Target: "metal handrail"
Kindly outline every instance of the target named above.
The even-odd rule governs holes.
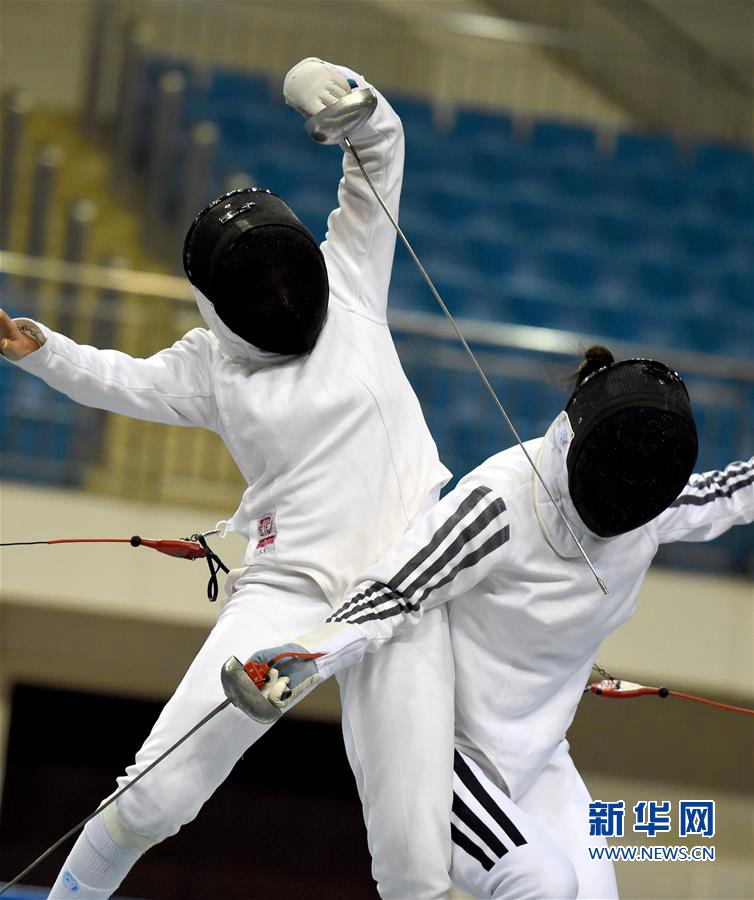
[[[556,329],[462,318],[457,318],[458,323],[467,339],[476,345],[510,350],[527,351],[570,357],[577,350],[595,343],[606,343],[617,357],[626,358],[647,356],[660,358],[689,375],[694,374],[754,383],[754,361],[746,359],[664,347],[657,347],[593,335]],[[0,250],[0,273],[32,279],[56,281],[98,289],[113,290],[144,297],[158,297],[180,302],[193,303],[193,294],[186,278],[163,274],[69,262],[57,259],[36,257]],[[393,310],[389,313],[391,324],[397,332],[442,340],[453,339],[454,332],[446,320],[428,313]]]
[[[30,256],[8,251],[0,251],[0,273],[32,279],[68,282],[84,287],[120,291],[131,294],[182,301],[194,301],[191,289],[185,278],[157,273],[152,273],[122,268],[112,268],[83,263],[73,263],[53,258]]]

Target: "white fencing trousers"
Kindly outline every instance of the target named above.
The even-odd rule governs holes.
[[[341,693],[344,741],[362,801],[372,861],[372,871],[380,896],[389,900],[436,900],[447,897],[450,886],[450,812],[452,787],[453,733],[453,663],[445,607],[427,612],[418,626],[405,632],[338,676]]]
[[[450,845],[449,818],[451,791],[453,715],[453,667],[445,610],[434,610],[421,626],[353,669],[342,685],[345,742],[363,804],[375,874],[382,896],[397,900],[432,900],[446,896],[449,886]],[[121,788],[224,699],[220,678],[221,665],[233,654],[243,661],[255,650],[282,644],[319,626],[332,608],[313,580],[293,573],[261,567],[242,575],[207,639],[126,774],[117,781]],[[257,724],[231,705],[212,719],[116,802],[124,824],[139,836],[165,838],[193,819],[249,746],[270,727]]]
[[[596,898],[612,900],[618,896],[613,866],[609,860],[591,860],[587,847],[605,846],[604,838],[589,837],[588,805],[590,797],[569,755],[567,742],[563,741],[533,786],[515,803],[489,779],[477,765],[460,751],[455,755],[452,827],[453,849],[452,877],[454,885],[474,897],[513,900],[567,900],[571,898]]]
[[[124,786],[225,698],[220,679],[221,666],[233,654],[243,662],[256,650],[289,642],[293,637],[314,629],[332,609],[314,581],[302,575],[260,566],[241,577],[231,598],[221,611],[216,623],[174,694],[162,711],[150,734],[136,756],[135,762],[118,781],[119,788]],[[213,718],[117,801],[120,816],[127,826],[139,835],[162,838],[173,834],[195,817],[204,803],[224,780],[240,757],[270,727],[256,723],[232,705]]]
[[[589,803],[593,800],[570,755],[568,741],[562,740],[547,765],[534,783],[517,801],[519,808],[538,822],[545,830],[554,842],[566,852],[577,873],[579,887],[578,900],[617,900],[619,895],[613,862],[608,859],[591,859],[589,848],[607,847],[607,841],[603,836],[589,836]]]
[[[453,847],[451,875],[454,885],[474,897],[510,900],[570,900],[577,897],[578,887],[576,873],[566,854],[553,842],[542,827],[513,803],[482,771],[471,759],[459,750],[455,752],[451,828]]]

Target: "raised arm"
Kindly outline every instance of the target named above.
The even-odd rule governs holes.
[[[38,376],[50,386],[82,404],[149,421],[186,426],[200,426],[217,430],[218,413],[211,380],[210,361],[214,349],[209,333],[202,329],[194,329],[172,346],[146,359],[138,359],[116,350],[103,350],[79,344],[28,319],[13,320],[0,310],[0,329],[4,343],[3,356],[18,367]]]
[[[344,149],[343,173],[338,192],[338,207],[329,216],[326,240],[322,246],[330,279],[331,297],[340,304],[381,321],[385,320],[396,236],[395,230],[367,184],[352,154]],[[375,91],[379,101],[371,118],[349,136],[373,183],[385,201],[393,216],[398,217],[404,158],[403,129],[399,118],[382,95]],[[353,87],[360,88],[368,86],[366,79],[351,70],[312,58],[301,61],[286,77],[284,89],[286,102],[308,117],[334,102]]]
[[[676,541],[707,541],[721,535],[734,525],[754,522],[754,456],[747,461],[730,463],[723,471],[713,471],[692,475],[687,485],[677,499],[657,519],[659,543],[668,543]]]
[[[467,484],[463,482],[420,519],[383,558],[363,574],[342,605],[333,612],[318,630],[295,639],[292,644],[256,652],[251,659],[257,662],[267,662],[282,652],[291,650],[322,655],[315,660],[292,659],[262,692],[276,705],[284,706],[312,684],[360,661],[366,652],[376,651],[398,633],[419,623],[425,611],[464,595],[499,565],[504,565],[510,528],[505,503],[492,489],[477,481]]]

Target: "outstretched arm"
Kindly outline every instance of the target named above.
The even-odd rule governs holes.
[[[735,525],[754,522],[754,456],[747,461],[730,463],[723,471],[713,471],[692,475],[688,483],[677,499],[657,519],[659,543],[668,543],[676,541],[707,541],[719,536]]]
[[[283,706],[312,684],[360,661],[365,653],[377,650],[399,632],[418,623],[426,611],[466,594],[496,567],[504,564],[509,536],[509,522],[505,503],[493,490],[478,481],[467,483],[463,482],[420,519],[383,558],[361,576],[343,604],[333,612],[317,631],[295,639],[291,645],[259,651],[251,659],[256,662],[268,662],[282,650],[297,648],[299,652],[323,654],[315,660],[291,660],[280,673],[281,677],[262,691],[272,703]]]
[[[385,320],[389,285],[396,239],[395,231],[371,190],[351,153],[345,150],[343,160],[343,175],[338,192],[338,206],[328,218],[328,232],[322,248],[326,260],[330,281],[331,296],[340,304],[381,321]],[[403,129],[399,118],[382,95],[375,91],[379,101],[372,116],[349,136],[374,185],[397,221],[402,179],[404,156]],[[308,117],[337,101],[354,87],[359,88],[369,86],[364,78],[351,70],[309,57],[301,62],[288,73],[284,87],[286,102]]]
[[[0,310],[0,348],[4,357],[79,403],[149,421],[187,426],[202,426],[216,431],[218,416],[209,364],[214,350],[208,331],[195,328],[172,346],[146,359],[136,359],[117,350],[103,350],[79,344],[28,319],[13,320]]]

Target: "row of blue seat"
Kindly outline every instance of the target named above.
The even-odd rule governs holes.
[[[666,257],[670,265],[703,266],[710,268],[740,268],[752,255],[752,236],[746,229],[725,227],[719,220],[707,215],[674,219],[640,215],[634,207],[617,203],[575,207],[542,198],[537,203],[520,193],[481,208],[468,205],[462,198],[417,191],[412,183],[406,181],[401,202],[400,216],[402,227],[419,243],[441,242],[450,230],[459,242],[478,242],[483,245],[530,245],[570,249],[577,254],[612,257],[616,251],[637,256]],[[259,183],[274,187],[314,222],[314,231],[319,234],[329,213],[336,204],[334,182],[324,186],[299,183],[280,174],[278,179],[259,179]]]
[[[625,326],[612,310],[625,307],[625,317],[633,317],[632,335],[658,316],[664,321],[688,320],[687,336],[695,337],[690,346],[709,350],[711,331],[700,327],[697,315],[717,315],[742,320],[734,338],[739,347],[751,338],[754,318],[751,314],[753,280],[751,259],[743,247],[725,257],[715,257],[717,265],[701,255],[704,265],[687,255],[671,254],[667,242],[639,244],[631,248],[608,242],[590,242],[582,235],[552,231],[533,241],[511,233],[493,235],[492,226],[466,229],[463,223],[454,223],[452,228],[415,227],[421,222],[404,206],[401,224],[435,280],[458,304],[458,311],[465,314],[490,314],[501,320],[511,312],[505,304],[495,306],[483,298],[495,296],[567,297],[564,308],[577,304],[586,314],[595,309],[594,333],[605,325],[605,318]],[[424,285],[399,244],[392,289],[399,305],[423,306]],[[312,205],[305,200],[316,201],[317,195],[295,193],[289,200],[311,229],[322,238],[328,202]],[[558,315],[551,321],[542,320],[544,304],[536,305],[536,324],[562,325],[565,316]]]
[[[404,122],[408,144],[407,167],[400,222],[457,312],[638,339],[667,339],[698,350],[729,350],[723,331],[702,317],[734,323],[733,352],[744,353],[754,337],[750,311],[754,285],[749,212],[754,216],[754,180],[751,154],[733,148],[700,146],[688,166],[671,137],[619,134],[610,157],[598,152],[594,129],[552,121],[534,122],[528,140],[516,136],[510,117],[478,110],[459,109],[453,128],[439,135],[428,103],[400,97],[394,103]],[[281,193],[320,240],[324,237],[326,217],[335,204],[335,186],[341,174],[341,155],[337,148],[322,148],[304,138],[299,115],[281,105],[278,85],[240,73],[204,72],[185,67],[190,89],[184,112],[184,127],[197,118],[213,117],[223,132],[218,155],[218,179],[232,171],[246,171],[259,183]],[[393,281],[393,303],[410,308],[434,308],[431,297],[415,272],[400,264],[400,250]],[[171,61],[153,63],[152,81]]]
[[[751,223],[754,219],[754,201],[751,216],[744,215],[748,199],[742,194],[730,193],[730,202],[721,200],[717,205],[696,200],[679,206],[646,204],[633,194],[586,194],[576,197],[563,193],[559,184],[551,186],[542,182],[517,181],[486,187],[476,179],[461,175],[451,176],[442,169],[405,174],[402,206],[403,214],[425,219],[429,225],[437,216],[450,217],[458,225],[485,217],[499,229],[508,225],[526,231],[560,228],[583,230],[598,239],[632,243],[647,235],[678,242],[680,250],[687,246],[693,254],[724,252],[736,246],[751,247]],[[321,194],[323,211],[331,208],[335,198],[334,188],[340,176],[340,156],[328,148],[320,148],[320,155],[312,157],[310,153],[267,150],[263,153],[245,152],[234,157],[232,148],[224,147],[218,161],[218,172],[245,171],[259,184],[271,187],[286,195],[309,192]]]
[[[700,269],[713,271],[752,272],[752,236],[747,230],[726,228],[709,216],[673,221],[662,220],[657,217],[637,217],[634,209],[617,204],[575,208],[555,203],[533,203],[519,196],[513,196],[496,206],[489,204],[483,209],[470,207],[460,199],[453,203],[449,195],[440,203],[437,195],[418,193],[408,182],[404,189],[400,215],[402,227],[413,240],[421,246],[442,244],[448,234],[478,260],[479,264],[495,268],[494,255],[499,252],[503,259],[512,252],[519,254],[525,246],[534,250],[554,248],[577,257],[594,258],[595,264],[613,265],[617,252],[630,263],[648,257],[653,260],[666,259],[668,267],[685,268],[695,273]],[[275,187],[299,210],[316,235],[324,235],[324,222],[336,202],[335,191],[285,181],[283,176],[278,180],[260,182]]]
[[[630,170],[611,164],[574,165],[560,157],[534,153],[529,143],[515,142],[490,148],[480,141],[461,151],[436,136],[426,136],[424,143],[408,140],[406,154],[406,181],[417,191],[430,191],[440,198],[447,194],[461,194],[468,204],[482,205],[498,201],[513,192],[553,202],[588,204],[604,201],[630,205],[653,215],[660,213],[684,216],[705,213],[736,225],[754,213],[754,178],[708,179],[679,168],[659,172],[652,169]],[[196,111],[200,118],[214,119],[220,126],[222,141],[218,162],[220,169],[242,168],[262,179],[286,177],[294,182],[321,177],[320,168],[330,171],[335,165],[321,152],[317,155],[301,141],[301,133],[291,133],[290,123],[272,130],[254,119],[233,118],[225,120],[209,106]],[[292,113],[283,109],[274,109],[269,114],[284,122]]]
[[[609,193],[641,198],[653,205],[679,205],[691,199],[705,199],[724,214],[730,205],[734,214],[749,215],[753,207],[754,155],[742,148],[700,143],[691,154],[690,164],[671,136],[618,133],[612,153],[599,152],[594,129],[559,121],[535,121],[527,139],[515,135],[511,119],[503,114],[461,108],[452,129],[440,132],[433,125],[431,107],[426,102],[399,98],[393,103],[402,116],[407,136],[407,171],[426,169],[441,159],[444,173],[470,171],[479,182],[504,183],[525,179],[547,181],[547,172],[560,175],[550,187],[572,194]],[[209,118],[220,124],[224,145],[237,160],[267,142],[275,149],[285,145],[301,147],[299,117],[282,105],[277,84],[271,94],[269,81],[243,73],[217,71],[206,74],[178,61],[163,58],[152,60],[146,72],[144,99],[146,106],[154,96],[153,86],[160,73],[177,66],[184,69],[189,83],[189,96],[184,111],[184,123]],[[733,188],[738,200],[729,196],[726,187]]]
[[[501,283],[470,286],[465,282],[454,282],[442,275],[433,277],[436,287],[455,316],[566,330],[607,339],[627,340],[652,347],[670,346],[682,349],[750,358],[754,339],[751,317],[746,310],[736,314],[714,308],[689,309],[681,303],[670,310],[659,304],[650,302],[637,291],[621,292],[619,304],[610,294],[608,301],[600,303],[597,298],[576,290],[565,290],[557,283],[542,281],[527,284]],[[427,286],[404,266],[396,266],[391,285],[390,302],[393,308],[419,311],[440,315],[438,306]]]
[[[658,174],[653,168],[632,178],[622,169],[609,170],[595,162],[579,167],[564,167],[557,158],[537,151],[557,145],[585,148],[593,145],[593,130],[560,123],[536,122],[530,142],[513,139],[509,118],[463,110],[459,115],[459,128],[449,134],[473,135],[472,122],[477,124],[482,137],[467,141],[464,149],[482,147],[501,154],[506,164],[496,166],[486,184],[484,167],[470,165],[453,175],[453,141],[438,140],[425,103],[404,104],[408,131],[429,136],[423,152],[408,153],[405,203],[430,215],[478,216],[497,205],[510,223],[526,231],[579,226],[607,242],[641,243],[647,231],[655,239],[668,240],[667,231],[675,232],[677,248],[698,255],[727,254],[733,244],[744,245],[754,210],[754,184],[751,153],[733,148],[701,146],[694,176],[678,165],[676,144],[668,137],[620,134],[612,162],[647,159],[673,162],[675,170]],[[339,173],[339,154],[302,142],[299,117],[276,100],[270,103],[267,81],[235,73],[216,72],[211,82],[203,78],[204,89],[195,85],[184,112],[185,123],[209,116],[220,122],[223,136],[218,161],[219,172],[247,171],[260,182],[288,193],[313,183],[332,183]],[[721,171],[728,181],[711,189],[701,174]],[[170,63],[163,59],[153,64],[152,79]],[[437,153],[444,154],[445,165],[432,167]],[[543,176],[542,159],[550,164],[549,175]],[[411,172],[413,158],[417,172]],[[177,151],[183,142],[176,139]]]
[[[540,119],[532,122],[528,143],[535,151],[540,149],[547,153],[610,159],[629,165],[647,165],[654,168],[684,166],[703,176],[724,177],[736,176],[751,179],[754,174],[754,156],[745,148],[700,142],[690,149],[666,134],[656,133],[618,132],[609,153],[601,152],[596,130],[589,125],[549,119]],[[149,60],[148,82],[154,83],[162,72],[175,68],[182,69],[189,82],[191,94],[217,108],[228,107],[236,110],[246,104],[275,109],[280,105],[281,87],[279,79],[243,71],[215,69],[209,72],[175,58],[155,57]],[[483,109],[460,105],[442,127],[437,127],[435,110],[425,98],[390,93],[391,103],[401,117],[407,130],[440,134],[449,141],[489,139],[502,142],[514,136],[513,119],[500,110]]]

